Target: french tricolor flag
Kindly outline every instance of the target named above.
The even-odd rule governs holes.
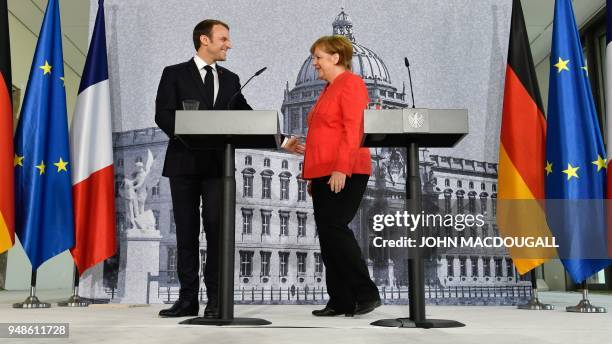
[[[116,248],[115,224],[114,186],[111,109],[107,57],[103,0],[100,0],[93,32],[80,85],[71,127],[72,180],[74,207],[75,245],[71,252],[78,270],[81,275],[89,268],[115,254]]]

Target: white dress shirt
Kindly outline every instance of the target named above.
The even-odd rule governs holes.
[[[205,78],[207,71],[203,68],[208,64],[197,55],[194,57],[194,61],[200,73],[203,82],[205,82]],[[214,83],[214,95],[213,106],[218,94],[219,87],[219,83],[218,74],[216,67],[216,63],[212,63],[210,66],[212,67]]]

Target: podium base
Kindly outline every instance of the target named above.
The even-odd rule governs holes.
[[[178,323],[185,325],[196,325],[219,326],[254,326],[269,325],[272,323],[264,319],[254,318],[241,318],[223,319],[211,318],[198,317],[194,318],[188,319]]]
[[[384,319],[373,322],[371,325],[376,326],[388,327],[409,328],[422,328],[426,329],[435,328],[446,328],[463,327],[466,325],[455,320],[433,319],[426,319],[422,321],[414,321],[409,318],[398,318],[396,319]]]

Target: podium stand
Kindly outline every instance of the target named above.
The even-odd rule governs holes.
[[[280,139],[278,115],[275,111],[176,111],[175,126],[175,134],[178,139],[189,148],[194,150],[203,149],[224,148],[222,223],[219,244],[219,318],[212,319],[200,317],[193,318],[180,322],[180,324],[201,325],[267,325],[272,323],[266,320],[255,318],[234,317],[234,273],[235,251],[235,207],[236,203],[235,158],[235,148],[279,148]]]
[[[421,210],[421,184],[419,172],[419,158],[418,151],[420,146],[441,148],[455,146],[468,132],[468,119],[467,110],[440,110],[412,108],[408,109],[370,110],[364,111],[364,147],[407,147],[408,173],[406,183],[406,211],[411,214],[419,214]],[[421,249],[417,248],[409,248],[417,252],[408,262],[409,318],[385,319],[376,321],[370,324],[377,326],[411,328],[438,328],[461,327],[466,325],[453,320],[427,319],[425,312],[424,266]]]

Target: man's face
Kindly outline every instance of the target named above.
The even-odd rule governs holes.
[[[227,52],[232,46],[229,36],[229,30],[221,25],[213,25],[211,32],[211,37],[201,36],[202,43],[207,54],[211,58],[215,61],[225,61],[227,57]]]

